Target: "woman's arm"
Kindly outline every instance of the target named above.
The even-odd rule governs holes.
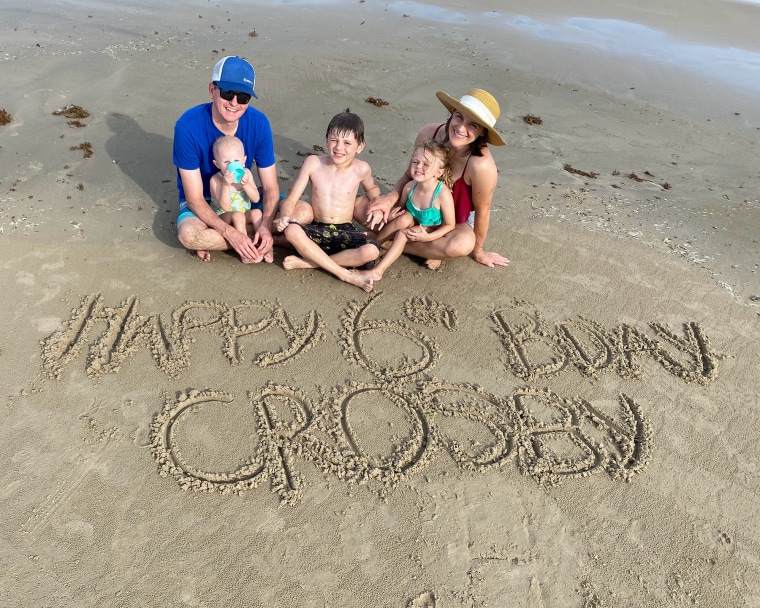
[[[490,215],[493,195],[496,187],[498,176],[495,164],[489,153],[487,156],[477,157],[472,157],[473,162],[468,168],[475,211],[474,222],[475,246],[472,252],[472,257],[478,262],[492,268],[496,265],[505,266],[509,264],[509,260],[495,252],[485,252],[484,247],[490,223]]]

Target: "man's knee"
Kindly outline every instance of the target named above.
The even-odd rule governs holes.
[[[186,248],[192,249],[196,241],[195,235],[197,234],[197,230],[194,229],[187,220],[181,222],[177,227],[177,234],[179,242]]]

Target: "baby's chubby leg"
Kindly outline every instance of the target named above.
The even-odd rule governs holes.
[[[229,222],[236,229],[243,234],[247,234],[246,229],[246,218],[245,214],[239,211],[233,211],[224,214],[225,216],[229,216]]]

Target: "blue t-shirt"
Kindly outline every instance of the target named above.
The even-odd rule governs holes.
[[[210,198],[209,188],[210,178],[220,170],[213,164],[213,142],[224,134],[214,125],[212,118],[212,103],[206,103],[192,108],[183,113],[175,125],[173,147],[173,163],[179,169],[191,170],[200,169],[203,185],[204,197]],[[235,136],[241,140],[247,157],[246,166],[251,169],[254,163],[258,168],[266,168],[274,165],[275,160],[272,130],[268,119],[260,110],[249,106],[239,120]],[[180,202],[186,200],[179,172],[177,170],[177,185]]]

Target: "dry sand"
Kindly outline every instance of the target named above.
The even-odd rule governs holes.
[[[22,9],[0,8],[4,108],[13,120],[0,128],[0,244],[4,290],[0,366],[5,398],[0,436],[0,603],[4,606],[760,606],[758,377],[760,373],[758,238],[760,223],[757,99],[745,91],[694,98],[703,81],[682,71],[532,38],[501,26],[488,5],[451,3],[443,13],[421,4],[360,2],[162,5],[44,2]],[[398,260],[371,296],[317,271],[283,271],[281,249],[272,265],[245,266],[223,252],[204,264],[180,247],[175,236],[176,194],[170,144],[174,120],[188,106],[202,102],[214,62],[230,52],[250,58],[257,69],[258,105],[273,121],[282,190],[287,190],[304,155],[320,144],[330,116],[348,106],[366,119],[368,147],[363,156],[384,188],[396,181],[419,125],[445,117],[433,94],[439,87],[455,95],[474,85],[494,91],[504,109],[498,125],[511,146],[493,150],[501,173],[487,247],[511,258],[509,269],[489,269],[463,258],[428,272],[410,257]],[[760,8],[750,4],[706,2],[697,15],[675,0],[658,8],[612,1],[603,11],[575,3],[572,15],[626,19],[723,45],[725,23],[750,48]],[[557,13],[523,4],[506,13],[559,21]],[[73,103],[90,112],[78,127],[54,112]],[[370,96],[390,102],[381,108],[365,102]]]

